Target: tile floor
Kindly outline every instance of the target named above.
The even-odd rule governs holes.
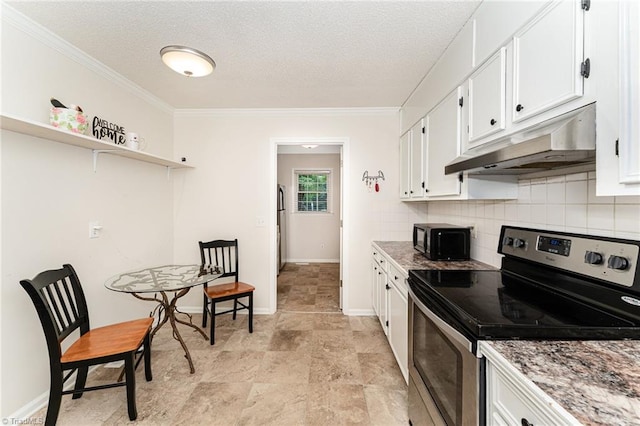
[[[348,317],[335,310],[336,301],[330,302],[323,287],[332,287],[320,278],[329,267],[320,263],[307,266],[292,265],[279,281],[279,311],[273,315],[255,315],[253,334],[247,332],[246,316],[241,316],[234,322],[229,314],[218,317],[216,344],[212,346],[198,334],[183,327],[183,335],[192,355],[196,372],[190,375],[187,362],[177,341],[173,340],[168,328],[160,329],[153,342],[152,357],[153,381],[146,383],[142,367],[137,371],[137,396],[138,418],[135,424],[150,425],[401,425],[407,425],[407,387],[377,319],[373,317]],[[99,425],[134,424],[128,420],[124,387],[87,393],[80,399],[73,401],[69,395],[64,397],[57,425]],[[101,367],[89,376],[89,384],[105,383],[117,377],[119,371]],[[44,408],[32,418],[42,418],[46,412]],[[193,315],[194,325],[201,322],[200,315]],[[326,273],[337,280],[335,271]]]

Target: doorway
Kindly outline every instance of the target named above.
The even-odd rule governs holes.
[[[341,312],[345,304],[345,268],[343,252],[345,229],[344,213],[345,209],[344,181],[348,139],[344,138],[272,138],[273,165],[272,182],[274,204],[272,226],[272,248],[273,270],[271,294],[271,311],[306,312]],[[282,197],[283,191],[285,195],[284,207],[286,214],[281,211],[283,207]]]

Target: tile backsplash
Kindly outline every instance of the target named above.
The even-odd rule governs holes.
[[[496,253],[501,226],[505,224],[519,226],[640,240],[640,197],[595,197],[595,173],[580,173],[569,175],[519,181],[518,199],[514,200],[468,201],[433,201],[415,206],[409,206],[409,210],[417,213],[423,222],[444,222],[459,225],[474,225],[476,237],[472,239],[471,257],[499,268],[501,256]]]

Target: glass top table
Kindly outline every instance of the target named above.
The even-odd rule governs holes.
[[[139,299],[147,301],[154,301],[158,304],[151,315],[158,313],[158,321],[151,333],[152,340],[156,333],[168,320],[173,330],[173,338],[179,341],[184,350],[192,375],[195,371],[189,351],[177,328],[177,323],[191,327],[202,335],[204,339],[209,339],[203,330],[193,324],[191,315],[178,310],[176,304],[179,298],[187,294],[192,287],[212,281],[218,278],[222,275],[216,265],[208,265],[195,264],[191,265],[166,265],[141,269],[127,272],[110,277],[105,283],[105,287],[114,291],[128,293]],[[189,322],[176,317],[176,313],[188,316]],[[172,293],[171,297],[166,293]]]
[[[220,275],[215,266],[204,265],[197,265],[167,265],[137,270],[117,275],[110,278],[105,282],[105,286],[111,290],[130,293],[151,293],[163,291],[178,291],[208,282],[219,277]]]

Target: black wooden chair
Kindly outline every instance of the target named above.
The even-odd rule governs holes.
[[[50,386],[49,401],[45,423],[48,426],[56,424],[61,404],[62,395],[73,394],[73,399],[80,398],[84,392],[122,386],[126,386],[128,412],[130,420],[135,420],[137,415],[135,396],[135,355],[139,354],[138,364],[144,356],[146,381],[152,381],[150,343],[150,330],[153,322],[153,318],[144,318],[93,329],[90,326],[86,300],[78,277],[72,265],[65,264],[62,269],[44,271],[31,280],[21,280],[20,283],[30,297],[37,311],[46,339],[49,354],[50,376]],[[106,363],[114,361],[125,361],[125,382],[114,383],[99,386],[85,387],[89,366]],[[60,344],[73,332],[78,328],[80,332],[79,338],[63,353]],[[63,390],[64,383],[77,371],[74,390]]]
[[[199,241],[202,265],[208,265],[217,266],[223,274],[218,278],[233,277],[234,282],[210,286],[205,282],[204,287],[203,316],[202,328],[207,327],[207,317],[211,316],[210,333],[210,344],[213,345],[215,341],[215,316],[232,312],[234,321],[238,310],[248,309],[248,323],[249,333],[253,333],[253,298],[254,286],[238,281],[238,243],[236,238],[235,240],[215,240],[207,242]],[[216,303],[225,302],[233,299],[233,308],[216,313]],[[247,297],[248,301],[246,305],[238,299]]]

